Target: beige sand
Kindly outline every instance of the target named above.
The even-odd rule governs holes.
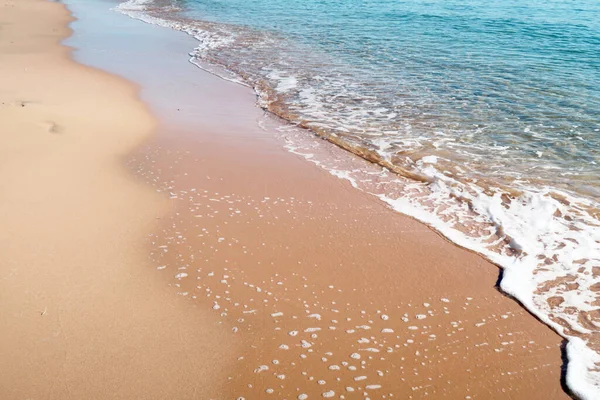
[[[147,187],[135,181],[122,166],[122,157],[150,135],[155,122],[136,98],[136,88],[124,81],[70,61],[70,51],[58,43],[68,35],[69,14],[61,4],[39,0],[1,1],[0,8],[0,399],[196,399],[216,378],[219,365],[227,369],[227,358],[216,364],[216,347],[220,358],[236,347],[234,342],[223,346],[214,318],[173,295],[148,269],[143,238],[168,207],[163,198]]]

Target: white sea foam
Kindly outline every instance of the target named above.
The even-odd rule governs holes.
[[[280,93],[284,93],[296,88],[298,84],[297,78],[294,76],[290,76],[275,70],[273,70],[266,76],[278,82],[277,86],[275,88],[276,91]]]
[[[130,17],[147,23],[184,32],[195,38],[199,43],[197,47],[190,53],[191,59],[189,61],[198,67],[223,79],[247,86],[249,86],[236,74],[223,68],[219,68],[217,72],[209,67],[211,66],[200,62],[208,51],[217,49],[228,45],[234,42],[234,37],[232,33],[225,30],[218,30],[216,31],[205,29],[199,24],[193,26],[188,23],[159,17],[154,13],[151,14],[148,9],[155,2],[152,0],[130,0],[116,6],[114,10],[122,13]],[[173,10],[171,5],[168,9]]]

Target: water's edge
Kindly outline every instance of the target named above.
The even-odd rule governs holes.
[[[321,137],[338,146],[382,167],[379,171],[348,170],[344,161],[319,158],[314,142],[308,142],[302,138],[308,130],[319,136],[319,132],[309,126],[292,124],[280,128],[288,150],[305,158],[340,178],[346,179],[356,188],[375,196],[395,210],[423,222],[457,245],[481,255],[504,270],[500,287],[503,292],[515,299],[530,312],[567,340],[566,352],[568,360],[566,382],[573,394],[583,400],[600,398],[600,373],[596,370],[600,364],[600,356],[596,350],[598,332],[592,287],[598,282],[595,270],[600,240],[600,227],[588,210],[596,208],[597,204],[581,199],[575,199],[571,194],[551,188],[538,192],[516,192],[507,204],[506,193],[475,190],[471,187],[452,185],[442,176],[433,171],[429,174],[416,174],[395,165],[367,150],[360,149],[337,137],[321,133]],[[144,7],[150,0],[124,2],[118,10],[134,18],[150,23],[185,31],[202,42],[202,35],[144,13]],[[196,52],[192,52],[190,61],[203,70],[239,84],[251,87],[233,72],[212,69]],[[260,106],[268,111],[273,111],[258,88],[254,87]],[[437,159],[422,157],[422,171],[427,171],[428,164],[434,165]],[[564,284],[577,282],[577,289],[565,289]],[[531,220],[522,220],[522,215],[533,215]],[[572,228],[583,228],[584,234]],[[555,304],[557,297],[563,300]]]

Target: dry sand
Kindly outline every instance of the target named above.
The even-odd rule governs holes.
[[[70,60],[70,50],[58,44],[70,33],[67,27],[70,17],[63,5],[40,0],[0,1],[0,262],[0,399],[198,399],[215,380],[217,356],[221,367],[227,368],[228,352],[235,348],[235,342],[224,343],[214,317],[175,296],[147,267],[147,252],[142,239],[166,210],[165,200],[148,187],[136,182],[122,165],[122,158],[151,134],[155,121],[136,97],[136,88],[131,84],[100,71],[78,65]]]
[[[321,398],[330,394],[335,398],[561,399],[568,398],[560,386],[561,362],[560,338],[493,287],[499,270],[475,255],[455,247],[421,224],[389,210],[382,203],[282,149],[280,142],[242,121],[254,121],[259,111],[241,103],[240,88],[207,83],[195,105],[193,125],[162,123],[155,138],[138,150],[156,123],[136,97],[136,88],[127,82],[70,61],[68,50],[57,43],[68,34],[68,14],[62,6],[40,0],[0,1],[0,101],[0,183],[3,251],[0,255],[0,399],[110,399],[119,398],[204,399]],[[136,180],[122,167],[123,158],[153,188]]]

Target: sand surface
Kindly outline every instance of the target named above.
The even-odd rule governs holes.
[[[37,398],[244,399],[346,398],[555,399],[568,398],[561,388],[561,339],[494,287],[499,270],[476,255],[457,248],[420,223],[391,211],[381,202],[282,148],[281,137],[257,127],[263,116],[250,91],[198,71],[183,61],[184,70],[174,72],[167,49],[155,40],[143,60],[155,68],[130,77],[143,87],[143,97],[159,119],[155,120],[137,99],[136,88],[126,81],[70,61],[68,49],[57,44],[67,34],[68,13],[58,4],[35,0],[12,2],[2,0],[0,52],[0,152],[0,204],[3,251],[0,255],[0,399]],[[98,45],[93,47],[95,57],[111,58],[108,70],[126,75],[135,71],[136,50],[123,41],[118,58]],[[140,41],[145,36],[128,28],[119,33]]]
[[[302,394],[318,399],[333,391],[335,398],[409,398],[552,399],[567,398],[560,385],[561,361],[559,337],[494,288],[499,270],[478,256],[455,247],[418,222],[394,213],[371,197],[298,158],[272,148],[268,158],[256,158],[266,150],[240,138],[236,145],[226,140],[180,140],[160,135],[130,165],[168,196],[176,209],[150,239],[155,266],[179,294],[219,315],[229,329],[227,337],[242,339],[244,346],[238,351],[235,369],[228,371],[229,383],[218,392],[217,398],[295,398]]]
[[[180,300],[148,270],[143,238],[157,223],[167,206],[163,197],[133,179],[122,165],[122,158],[150,135],[155,122],[136,97],[136,88],[131,84],[100,71],[78,65],[70,60],[70,50],[58,44],[68,34],[69,13],[61,4],[38,0],[4,1],[0,1],[0,227],[0,399],[198,399],[214,379],[217,356],[221,367],[227,367],[227,358],[221,358],[236,346],[230,339],[225,346],[213,317],[192,304]]]

